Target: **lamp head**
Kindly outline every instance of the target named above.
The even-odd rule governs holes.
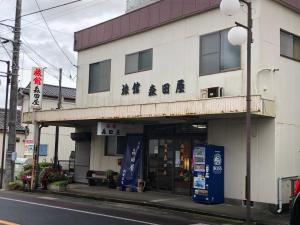
[[[228,33],[228,39],[231,45],[232,44],[234,46],[239,46],[246,42],[247,38],[247,30],[245,28],[237,26],[238,27],[233,27]]]
[[[220,4],[220,9],[222,13],[228,16],[231,16],[237,13],[238,11],[239,13],[240,8],[240,4],[239,0],[222,0]]]

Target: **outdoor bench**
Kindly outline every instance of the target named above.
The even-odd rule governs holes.
[[[90,186],[94,186],[98,183],[100,184],[108,182],[107,181],[107,176],[105,171],[97,171],[89,170],[87,173],[86,178],[88,181],[88,185]]]

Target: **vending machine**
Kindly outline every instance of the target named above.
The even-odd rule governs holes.
[[[206,145],[196,145],[193,149],[193,180],[192,197],[195,202],[211,204],[216,204],[224,202],[224,146]]]

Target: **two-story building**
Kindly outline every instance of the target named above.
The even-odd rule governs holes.
[[[191,152],[194,145],[206,143],[225,146],[225,199],[245,200],[246,148],[245,125],[246,97],[246,45],[236,47],[229,44],[227,37],[228,29],[234,26],[236,21],[246,24],[247,16],[243,11],[235,17],[227,17],[221,14],[219,8],[220,0],[161,0],[113,19],[75,33],[74,49],[78,52],[78,74],[76,96],[76,108],[68,110],[49,110],[38,112],[36,116],[38,122],[76,127],[76,181],[85,181],[85,174],[88,169],[104,171],[108,169],[119,171],[118,160],[125,148],[124,142],[130,134],[141,134],[144,138],[140,175],[147,183],[148,188],[155,190],[166,190],[176,193],[190,194],[191,183],[190,179],[182,179],[182,168],[187,172],[191,171]],[[295,0],[253,0],[253,34],[254,42],[252,46],[252,93],[251,112],[252,116],[251,149],[251,198],[255,202],[278,204],[278,178],[292,176],[300,174],[300,110],[298,86],[300,82],[300,4]],[[98,131],[100,122],[106,122],[122,127],[123,136],[107,136]],[[24,114],[24,120],[30,123],[32,114]]]
[[[55,142],[55,133],[56,131],[55,126],[49,126],[41,129],[40,140],[40,161],[44,161],[51,162],[54,160]],[[71,152],[75,150],[75,142],[71,140],[71,135],[75,130],[74,128],[62,127],[59,132],[58,151],[58,160],[69,160]],[[54,85],[44,84],[43,89],[43,93],[42,110],[52,110],[57,108],[58,99],[59,93],[59,87]],[[29,124],[29,125],[24,124],[27,128],[28,132],[26,135],[25,139],[22,143],[23,147],[23,152],[17,155],[19,157],[32,157],[33,143],[33,134],[34,130],[33,125]],[[22,113],[32,112],[32,108],[30,108],[30,84],[25,88],[19,88],[18,101],[18,106],[22,109]],[[61,91],[62,93],[62,108],[64,109],[75,108],[76,89],[67,87],[62,87]]]

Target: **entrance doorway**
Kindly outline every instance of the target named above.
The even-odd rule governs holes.
[[[159,129],[152,128],[149,136],[148,137],[147,165],[147,177],[148,187],[153,190],[162,191],[167,191],[179,194],[191,195],[192,175],[192,149],[195,144],[206,144],[206,132],[197,130],[198,134],[188,134],[184,133],[176,134],[176,132],[171,136],[164,133],[156,133],[155,130],[164,130],[160,126]],[[169,132],[170,135],[170,127],[166,127]]]

